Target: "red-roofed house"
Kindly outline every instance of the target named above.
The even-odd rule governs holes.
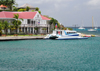
[[[13,19],[14,20],[13,16],[14,18],[14,14],[19,14],[19,18],[23,18],[23,21],[21,21],[22,23],[20,26],[21,31],[19,31],[19,30],[18,28],[18,32],[21,32],[22,30],[22,32],[26,33],[30,33],[34,34],[35,30],[33,29],[36,27],[38,27],[38,33],[45,33],[49,33],[50,27],[49,23],[50,19],[41,15],[36,11],[37,12],[8,12],[2,11],[4,12],[0,12],[0,21],[8,21],[10,23],[12,23]],[[41,29],[46,28],[47,28],[47,31],[46,32],[43,30]],[[10,31],[9,30],[9,32],[10,32]]]
[[[7,6],[4,5],[0,5],[0,10],[9,10]]]

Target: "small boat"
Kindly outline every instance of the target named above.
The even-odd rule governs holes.
[[[85,28],[81,26],[82,27],[77,28],[83,30],[84,28],[85,30]]]
[[[98,27],[96,25],[94,29],[96,29],[97,31]],[[96,22],[95,24],[97,24]]]
[[[66,30],[54,30],[52,34],[48,34],[45,38],[46,39],[53,39],[62,40],[75,39],[87,39],[89,37],[85,37],[79,36],[79,35],[76,31]]]
[[[98,29],[96,26],[95,29]]]
[[[95,29],[88,29],[88,31],[98,31]]]
[[[84,30],[85,28],[81,26],[77,29]],[[83,25],[83,20],[82,23]]]
[[[84,37],[91,37],[91,35],[81,35]]]
[[[97,35],[91,35],[91,37],[95,37]]]

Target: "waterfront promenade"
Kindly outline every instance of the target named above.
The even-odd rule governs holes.
[[[35,39],[42,39],[46,36],[7,36],[5,37],[0,37],[0,41],[4,41],[17,40],[22,40]]]

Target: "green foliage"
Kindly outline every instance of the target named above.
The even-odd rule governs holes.
[[[0,20],[0,37],[2,35],[2,31],[3,27],[2,26],[2,22]]]
[[[39,9],[40,8],[36,7],[35,11],[39,11]]]
[[[35,10],[32,10],[33,13]]]
[[[42,28],[42,30],[47,30],[47,28]]]
[[[58,25],[58,21],[56,19],[52,18],[51,19],[49,23],[51,26],[53,23],[54,26],[54,30],[55,28],[55,24],[57,23]]]
[[[9,10],[0,10],[0,12],[5,11],[11,11]]]
[[[70,30],[74,30],[71,28],[67,28],[66,26],[66,29]]]
[[[38,30],[38,27],[35,27],[34,30]]]
[[[26,9],[20,9],[17,11],[21,12],[26,11]]]
[[[53,18],[52,18],[51,19],[49,23],[52,24],[56,25],[54,24],[59,22],[55,19]]]
[[[21,20],[24,20],[21,18],[19,19],[19,14],[14,14],[14,17],[12,17],[16,19],[12,22],[14,27],[16,29],[16,33],[17,35],[17,30],[21,24],[21,23],[20,19]]]
[[[12,10],[13,4],[15,4],[15,0],[0,0],[0,6],[1,4],[5,5],[10,8],[11,12]]]
[[[2,29],[2,24],[0,24],[0,32]]]
[[[41,13],[41,11],[37,11],[39,12],[40,15]]]
[[[9,23],[6,21],[5,20],[3,24],[3,28],[5,31],[7,36],[8,31],[7,31],[10,27],[10,23]]]
[[[14,7],[13,11],[18,11],[18,8]]]
[[[29,11],[30,7],[27,6],[26,9],[26,11]]]
[[[58,21],[57,28],[61,29],[60,28],[60,23]]]

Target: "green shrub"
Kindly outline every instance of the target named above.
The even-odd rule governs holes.
[[[20,32],[20,33],[17,34],[19,35],[25,35],[25,33],[24,32]]]
[[[66,29],[70,30],[74,30],[71,28],[66,28]]]
[[[20,12],[27,11],[25,9],[21,9],[17,10]]]
[[[0,12],[5,11],[12,11],[10,10],[0,10]]]
[[[33,13],[35,10],[32,10]]]

